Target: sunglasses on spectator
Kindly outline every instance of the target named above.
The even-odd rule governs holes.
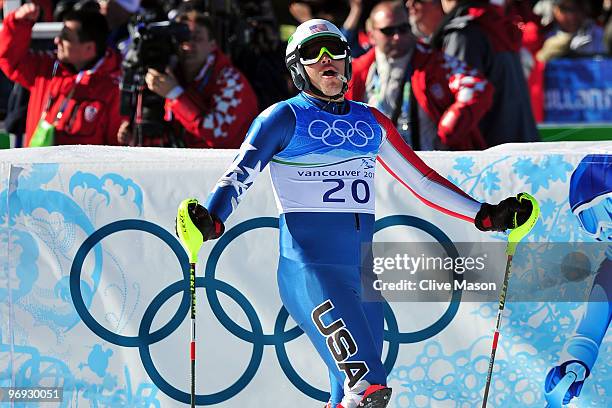
[[[388,37],[391,37],[396,34],[406,34],[410,29],[410,24],[408,23],[402,23],[402,24],[395,26],[390,26],[382,28],[378,28],[378,30]]]
[[[317,63],[322,58],[323,54],[327,54],[332,60],[340,60],[346,58],[348,54],[347,46],[342,41],[326,38],[328,39],[314,40],[300,46],[299,48],[300,62],[304,65],[311,65]]]
[[[79,40],[75,32],[74,34],[70,29],[65,26],[64,26],[58,35],[59,38],[67,42],[79,42]]]

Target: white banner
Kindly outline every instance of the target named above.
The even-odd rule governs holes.
[[[0,272],[0,387],[63,386],[63,407],[184,407],[189,400],[189,304],[187,258],[173,231],[178,203],[191,196],[203,201],[236,152],[228,151],[63,146],[40,149],[20,149],[0,152],[1,267]],[[204,244],[197,267],[197,404],[224,407],[322,407],[329,387],[327,370],[303,334],[296,338],[297,329],[282,307],[276,284],[278,249],[277,214],[267,169],[258,179],[229,220],[223,238]],[[481,404],[498,303],[392,303],[386,313],[385,359],[393,392],[391,407],[475,407]],[[478,200],[494,203],[524,190],[539,199],[543,216],[526,240],[559,242],[593,241],[582,233],[568,203],[570,176],[587,153],[611,153],[612,143],[584,143],[509,145],[482,152],[432,152],[419,154],[425,162]],[[556,364],[565,341],[572,335],[584,308],[582,302],[554,303],[507,303],[489,402],[489,407],[543,407],[545,374]],[[424,242],[447,238],[454,242],[505,242],[505,235],[480,233],[473,225],[430,209],[379,167],[376,182],[377,241]],[[600,349],[598,359],[578,399],[581,407],[612,406],[612,356],[608,334]],[[590,287],[601,259],[591,259],[592,273],[576,284]],[[504,273],[503,264],[494,273]]]

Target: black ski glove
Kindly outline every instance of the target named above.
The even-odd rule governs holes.
[[[194,224],[202,234],[204,242],[205,241],[219,238],[224,232],[225,227],[222,221],[214,214],[211,215],[206,208],[199,204],[191,203],[188,207],[189,216]],[[178,233],[175,229],[175,233],[178,237]]]
[[[505,199],[495,206],[487,203],[483,203],[475,218],[475,226],[482,231],[504,231],[515,228],[520,225],[526,222],[531,214],[532,210],[532,203],[528,200],[519,201],[516,197],[510,197]],[[515,213],[517,223],[515,224]]]

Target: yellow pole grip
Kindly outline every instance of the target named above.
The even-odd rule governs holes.
[[[508,237],[508,243],[506,249],[506,255],[514,255],[517,245],[532,229],[535,225],[539,217],[540,211],[539,205],[536,199],[528,193],[523,193],[517,194],[517,199],[521,202],[528,199],[532,204],[532,211],[527,221],[518,227],[517,224],[516,213],[514,217],[514,222],[515,228],[512,229]]]
[[[189,204],[198,204],[198,200],[194,198],[190,198],[182,201],[179,206],[176,219],[176,230],[180,241],[188,254],[190,263],[196,263],[198,253],[204,241],[202,234],[194,224],[189,214]]]

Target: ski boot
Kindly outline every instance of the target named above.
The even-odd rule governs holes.
[[[389,404],[392,392],[392,389],[385,386],[379,385],[372,385],[367,388],[361,401],[358,406],[360,408],[385,408]]]
[[[379,385],[370,385],[366,390],[363,395],[362,399],[357,406],[359,408],[383,408],[387,407],[391,397],[392,389],[385,386]],[[338,404],[334,407],[328,402],[325,406],[325,408],[344,408],[343,404]]]

